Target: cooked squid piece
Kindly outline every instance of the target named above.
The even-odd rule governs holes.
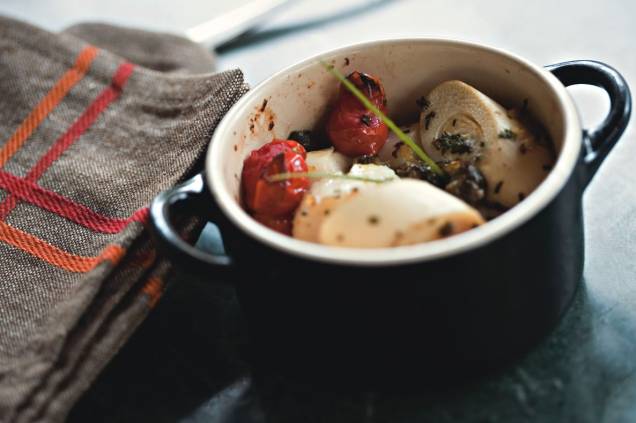
[[[411,148],[401,141],[395,133],[392,131],[389,135],[385,144],[378,154],[378,158],[394,169],[403,168],[413,165],[420,162],[420,160]],[[401,127],[402,131],[408,135],[414,140],[419,140],[419,123],[414,123],[407,126]]]
[[[375,183],[349,179],[324,178],[314,182],[310,190],[304,197],[294,216],[292,231],[292,237],[313,242],[320,242],[319,235],[320,228],[323,222],[334,210],[354,196],[367,189],[378,184]],[[396,174],[388,167],[371,164],[356,164],[349,171],[347,175],[381,180],[397,178]],[[333,161],[339,161],[338,156],[329,156],[329,160],[321,161],[321,166],[316,170],[333,169],[336,165]],[[347,170],[341,166],[338,172],[343,174]],[[308,153],[308,161],[311,167],[311,160]]]
[[[485,178],[487,186],[486,200],[508,208],[517,204],[537,187],[546,175],[546,171],[553,163],[553,154],[549,148],[539,143],[534,134],[510,113],[492,99],[464,82],[454,80],[439,84],[427,95],[428,107],[421,113],[419,127],[420,141],[425,151],[436,161],[450,161],[457,160],[474,164]]]
[[[306,160],[307,165],[310,172],[340,173],[344,173],[348,171],[352,164],[352,159],[340,153],[335,151],[333,147],[318,150],[307,153]]]
[[[334,209],[323,221],[319,230],[319,242],[329,245],[362,248],[380,248],[414,244],[443,238],[460,233],[483,224],[484,220],[478,211],[469,206],[464,202],[427,182],[413,179],[399,179],[368,187]]]

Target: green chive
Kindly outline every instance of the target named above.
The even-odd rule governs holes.
[[[415,153],[425,164],[429,166],[432,171],[440,176],[444,176],[444,172],[422,149],[389,118],[374,105],[367,98],[362,92],[333,66],[321,61],[320,63],[342,83],[352,94],[358,98],[367,109],[377,116],[396,134],[399,139],[412,149]]]
[[[340,179],[360,181],[365,182],[382,183],[397,179],[395,178],[388,178],[378,179],[359,176],[324,172],[286,172],[267,176],[264,178],[269,182],[278,182],[298,178],[321,179],[325,178]]]

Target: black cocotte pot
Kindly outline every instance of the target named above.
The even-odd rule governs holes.
[[[584,258],[582,204],[583,191],[628,124],[631,108],[630,92],[623,77],[612,68],[596,61],[565,62],[543,68],[503,51],[474,44],[446,40],[414,39],[381,41],[347,47],[320,56],[346,72],[359,70],[379,76],[384,82],[392,115],[401,121],[416,120],[416,100],[442,81],[459,78],[508,107],[526,102],[532,115],[541,122],[553,139],[558,158],[556,164],[538,188],[508,212],[478,228],[441,240],[410,246],[380,249],[339,248],[304,242],[277,233],[255,222],[239,205],[241,164],[249,152],[275,137],[284,138],[293,129],[314,127],[337,94],[338,83],[319,63],[319,57],[306,60],[267,79],[239,101],[224,118],[212,138],[203,173],[157,197],[151,207],[152,226],[164,250],[180,265],[208,276],[211,282],[234,281],[258,357],[265,363],[315,375],[385,376],[389,375],[462,373],[470,370],[491,368],[525,351],[552,328],[569,305],[582,275]],[[205,216],[220,226],[227,254],[211,255],[186,244],[174,231],[172,218],[183,214]],[[598,128],[582,130],[575,107],[564,87],[576,84],[596,85],[608,92],[611,103],[609,114]]]

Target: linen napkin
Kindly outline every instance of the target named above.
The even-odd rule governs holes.
[[[209,71],[214,61],[209,53],[179,37],[98,25],[80,25],[58,35],[0,16],[0,422],[59,421],[160,298],[172,271],[169,263],[157,256],[147,229],[148,205],[155,195],[194,173],[217,123],[233,103],[247,90],[239,70],[194,75]]]

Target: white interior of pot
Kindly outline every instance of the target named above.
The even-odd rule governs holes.
[[[559,153],[559,161],[544,183],[523,202],[502,216],[477,229],[447,239],[414,246],[372,250],[338,249],[338,256],[349,255],[344,261],[368,264],[388,263],[430,258],[471,247],[457,243],[480,244],[476,238],[498,236],[508,230],[531,217],[556,194],[569,175],[576,161],[580,147],[580,129],[577,116],[564,88],[554,77],[522,60],[495,50],[459,42],[436,40],[393,40],[354,46],[323,55],[322,59],[346,73],[357,70],[375,75],[382,80],[387,94],[389,115],[400,123],[414,122],[418,115],[416,100],[425,95],[438,83],[456,78],[474,86],[506,107],[520,107],[526,98],[529,110],[549,132]],[[276,138],[286,138],[291,130],[312,129],[319,125],[336,97],[339,83],[316,59],[309,60],[279,73],[251,91],[233,108],[216,131],[207,161],[209,183],[223,210],[244,230],[256,231],[255,235],[271,245],[296,253],[299,248],[313,258],[329,260],[335,248],[311,244],[280,235],[255,222],[241,209],[239,204],[240,178],[243,160],[252,150]],[[371,254],[376,259],[365,260]],[[527,209],[522,214],[516,209]],[[548,189],[543,185],[553,185]]]

